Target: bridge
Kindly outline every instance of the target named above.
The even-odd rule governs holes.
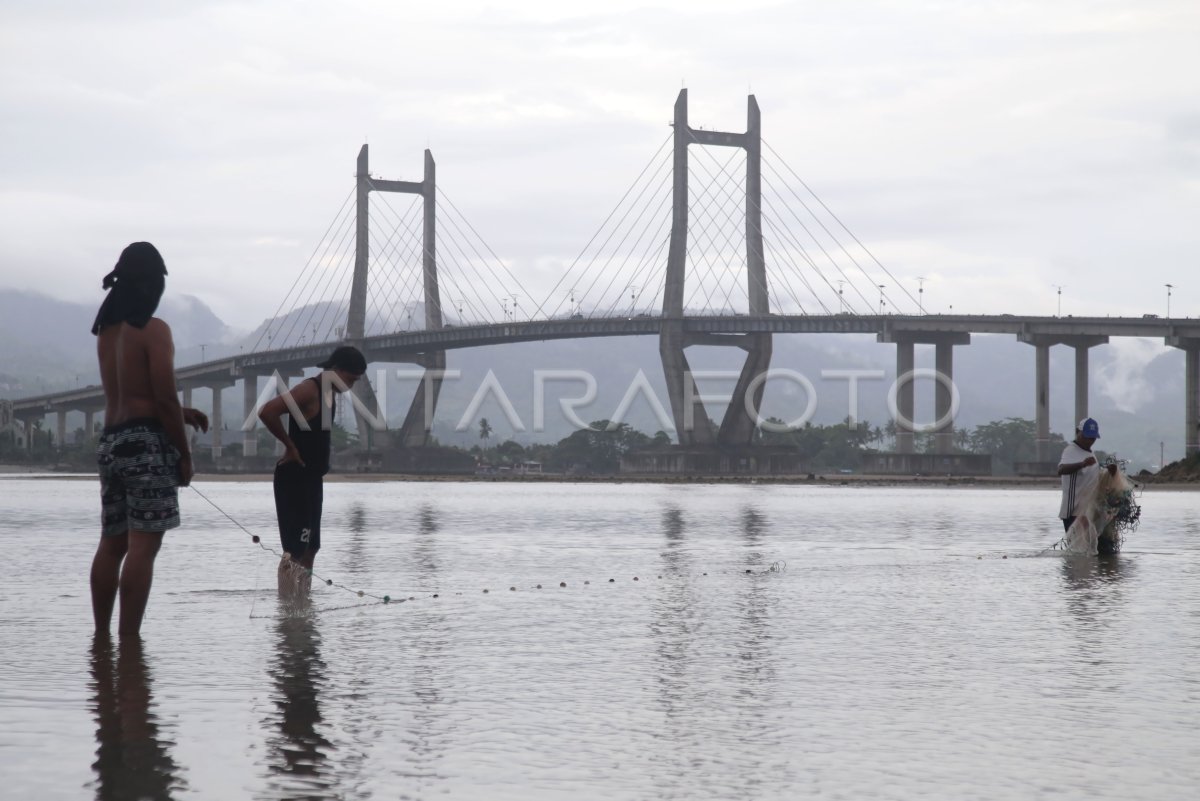
[[[1189,456],[1200,448],[1200,319],[925,314],[922,285],[914,298],[785,163],[764,162],[758,102],[749,96],[746,132],[723,132],[688,126],[686,89],[677,98],[672,134],[548,295],[538,300],[486,245],[436,183],[434,157],[426,150],[422,181],[391,181],[371,176],[365,144],[358,155],[355,186],[325,236],[250,352],[177,368],[177,380],[187,406],[195,388],[213,391],[212,451],[219,458],[223,449],[220,392],[241,383],[244,420],[254,421],[261,377],[294,377],[326,356],[335,343],[355,343],[374,363],[411,363],[424,367],[427,391],[417,389],[403,423],[390,431],[404,448],[427,444],[448,350],[535,341],[622,336],[657,336],[677,437],[681,446],[748,446],[758,424],[740,403],[731,403],[719,424],[707,419],[684,350],[693,345],[733,346],[747,353],[733,396],[749,392],[760,406],[774,335],[817,333],[869,334],[896,347],[896,376],[912,374],[915,344],[934,345],[936,372],[952,381],[954,347],[969,345],[971,334],[1008,334],[1032,346],[1036,369],[1033,396],[1039,460],[1053,460],[1049,426],[1049,348],[1061,344],[1075,349],[1075,419],[1088,416],[1088,351],[1114,337],[1153,337],[1186,352],[1185,449]],[[67,412],[84,412],[88,432],[105,401],[98,386],[13,400],[12,416],[23,424],[27,445],[37,420],[54,415],[58,443],[65,442]],[[914,452],[914,392],[912,381],[898,385],[896,451]],[[935,452],[953,452],[950,390],[940,382],[934,392]],[[367,410],[379,411],[370,381],[360,381],[354,390]],[[372,200],[388,194],[414,196],[406,212]],[[245,429],[242,453],[256,454],[257,436]],[[438,243],[439,197],[449,226]],[[365,443],[367,416],[355,415]],[[710,153],[723,148],[734,154],[721,160]],[[694,147],[707,161],[689,157]]]

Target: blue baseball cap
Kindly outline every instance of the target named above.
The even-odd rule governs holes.
[[[1100,438],[1098,422],[1094,419],[1089,417],[1082,420],[1078,423],[1077,428],[1081,435],[1088,438],[1096,439]]]

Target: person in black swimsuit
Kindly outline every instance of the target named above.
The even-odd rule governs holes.
[[[324,477],[330,466],[332,420],[336,413],[336,394],[352,387],[366,371],[367,364],[362,352],[351,346],[340,346],[319,366],[323,372],[303,381],[295,387],[265,404],[259,413],[259,418],[270,432],[284,445],[285,452],[274,470],[274,495],[281,541],[285,554],[280,566],[281,579],[290,568],[297,564],[311,571],[319,547]],[[282,420],[283,414],[289,414],[289,421],[285,430]]]

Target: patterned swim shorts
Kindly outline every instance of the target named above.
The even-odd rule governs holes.
[[[117,536],[131,530],[151,532],[162,532],[180,525],[177,487],[179,482],[178,465],[180,453],[168,440],[158,420],[151,418],[132,419],[106,428],[100,438],[97,450],[97,461],[101,484],[102,512],[102,536]]]

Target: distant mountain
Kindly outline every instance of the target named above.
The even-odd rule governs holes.
[[[526,343],[447,352],[448,369],[461,371],[461,377],[445,381],[433,432],[443,443],[467,446],[478,443],[478,418],[487,417],[494,430],[492,443],[511,437],[524,443],[556,441],[574,430],[559,408],[559,398],[581,398],[587,386],[581,381],[549,378],[544,384],[545,431],[534,431],[535,371],[587,371],[596,381],[596,398],[576,411],[584,422],[612,418],[641,370],[659,403],[670,411],[655,337],[619,337]],[[1101,448],[1131,459],[1139,466],[1158,465],[1160,441],[1168,461],[1182,456],[1184,398],[1182,353],[1151,340],[1115,341],[1091,350],[1091,414],[1102,423]],[[97,381],[90,327],[96,309],[27,292],[0,289],[0,398],[29,395]],[[894,378],[895,348],[863,335],[792,335],[775,337],[772,366],[803,375],[815,388],[816,406],[811,422],[827,425],[848,416],[849,381],[821,376],[824,370],[882,371],[883,376],[860,378],[858,417],[882,427],[888,418],[887,391]],[[970,427],[1006,417],[1034,417],[1034,350],[1006,335],[975,335],[970,345],[955,348],[954,377],[962,398],[956,425]],[[266,321],[249,333],[233,331],[195,297],[167,295],[161,311],[175,330],[179,366],[211,359],[306,336],[315,325],[318,340],[333,337],[346,312],[341,304],[310,305]],[[1051,429],[1070,437],[1074,421],[1074,366],[1072,349],[1057,346],[1051,350]],[[762,413],[791,421],[808,405],[806,393],[796,382],[777,377],[769,383]],[[383,395],[390,422],[399,425],[418,382],[396,376],[413,365],[373,365],[372,371],[384,370]],[[695,347],[687,352],[693,370],[738,370],[744,354],[735,348]],[[456,429],[491,370],[525,430],[511,424],[494,393],[488,393],[461,431]],[[636,394],[623,420],[648,434],[664,427],[645,394]],[[410,324],[407,307],[369,315],[369,331],[404,329]],[[933,404],[930,382],[920,381],[916,393],[917,422],[931,421]],[[225,419],[236,422],[241,414],[239,393],[231,390],[223,394]],[[703,394],[729,393],[732,381],[704,381]],[[917,366],[933,367],[932,346],[917,346]],[[719,421],[724,402],[709,402],[710,414]],[[194,402],[205,407],[209,393],[197,391]],[[419,308],[413,308],[413,327],[420,326]]]
[[[98,379],[95,357],[95,340],[90,330],[103,296],[98,292],[95,305],[62,301],[37,293],[20,290],[0,289],[0,396],[17,397],[96,383]],[[198,361],[201,343],[219,343],[233,336],[233,332],[201,301],[195,297],[167,293],[160,306],[159,314],[171,323],[180,364],[194,350]]]

